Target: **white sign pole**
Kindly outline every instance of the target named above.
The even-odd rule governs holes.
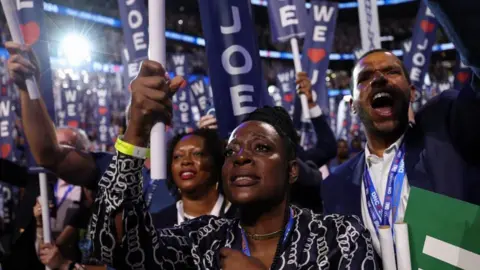
[[[300,72],[302,72],[301,59],[299,50],[298,41],[296,38],[291,38],[290,41],[293,57],[295,72],[297,74]],[[302,109],[302,112],[304,119],[310,119],[310,116],[308,106],[308,102],[307,97],[303,94],[301,94],[300,97]]]
[[[165,68],[166,62],[166,52],[165,29],[165,0],[148,0],[149,26],[149,59],[161,63]],[[166,179],[166,161],[165,138],[165,124],[160,122],[154,125],[151,131],[150,140],[150,146],[151,150],[150,154],[151,162],[151,176],[152,180]]]

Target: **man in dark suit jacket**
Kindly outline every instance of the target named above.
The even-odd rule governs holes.
[[[480,3],[473,1],[432,0],[427,2],[460,53],[463,61],[471,66],[475,73],[472,86],[460,91],[446,91],[434,98],[415,115],[415,124],[409,124],[409,102],[413,101],[415,89],[411,84],[402,62],[390,52],[381,50],[368,53],[359,60],[353,71],[353,110],[358,113],[366,129],[367,143],[365,150],[337,169],[322,185],[322,191],[325,213],[353,214],[360,216],[371,232],[377,252],[379,250],[375,230],[372,220],[374,208],[367,205],[367,200],[374,204],[372,193],[372,184],[380,200],[384,200],[391,165],[394,160],[398,163],[397,153],[404,151],[404,167],[406,172],[402,185],[396,221],[402,221],[408,198],[410,186],[421,188],[461,200],[480,205],[480,126],[480,86],[479,82],[480,68],[480,59],[479,55],[480,41],[475,35],[480,29]],[[393,218],[390,214],[390,225]]]

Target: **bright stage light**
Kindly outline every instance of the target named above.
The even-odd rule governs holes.
[[[78,66],[84,62],[87,62],[91,60],[90,51],[90,44],[88,40],[84,37],[79,35],[74,34],[70,34],[64,38],[60,45],[59,51],[61,56],[66,58],[69,63],[74,66]]]

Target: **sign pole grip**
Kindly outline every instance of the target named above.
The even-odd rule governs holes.
[[[21,32],[19,20],[15,4],[13,0],[1,0],[2,5],[7,22],[13,41],[20,44],[25,45],[25,43],[22,32]],[[31,100],[35,100],[40,98],[39,90],[34,76],[26,79],[26,84],[28,93]]]
[[[149,28],[149,59],[160,63],[165,66],[166,62],[165,37],[165,0],[148,0]],[[165,123],[158,122],[153,127],[150,134],[151,176],[152,180],[166,179],[166,160],[165,137]]]
[[[298,41],[296,38],[291,38],[290,41],[293,57],[295,72],[296,73],[302,72],[302,68],[301,63],[299,50]],[[307,98],[304,94],[300,94],[299,96],[301,101],[302,113],[304,118],[306,119],[310,119],[310,116],[308,106],[308,102]]]

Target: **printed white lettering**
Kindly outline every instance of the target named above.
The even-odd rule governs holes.
[[[143,22],[143,18],[141,13],[137,10],[131,10],[128,14],[128,23],[130,27],[130,28],[135,29],[141,26]]]
[[[318,76],[319,72],[316,68],[315,71],[314,69],[312,75],[311,84],[312,86],[316,84],[318,80]]]
[[[9,122],[8,120],[4,120],[0,122],[0,137],[8,137],[10,136],[9,131]]]
[[[243,104],[246,103],[253,103],[253,98],[252,94],[243,92],[249,92],[253,93],[255,88],[251,85],[238,85],[230,87],[230,93],[232,104],[233,112],[236,117],[242,115],[247,114],[255,110],[256,108],[255,106]]]
[[[287,5],[285,6],[284,6],[279,9],[281,22],[281,26],[284,27],[291,25],[294,25],[299,24],[299,20],[296,17],[296,6],[294,5]]]
[[[326,37],[326,31],[329,29],[325,26],[321,25],[317,25],[314,27],[313,36],[313,41],[318,42],[325,42],[326,40],[325,35]]]
[[[30,1],[21,0],[17,0],[16,2],[17,10],[20,10],[24,8],[33,8],[34,6],[33,1],[29,0]]]
[[[314,17],[315,21],[319,22],[321,21],[328,22],[330,21],[335,10],[335,8],[334,7],[322,6],[314,5],[313,8],[314,13]]]
[[[65,93],[65,98],[67,103],[76,102],[76,97],[77,91],[75,90],[66,90]]]
[[[73,117],[76,116],[76,104],[74,103],[70,103],[72,104],[67,104],[67,114],[69,117]]]
[[[223,34],[231,34],[239,32],[241,30],[241,26],[239,10],[238,7],[234,6],[231,7],[232,11],[233,25],[227,27],[223,26],[220,26],[222,35]]]
[[[8,117],[10,113],[10,100],[5,100],[7,101],[0,101],[0,117]]]
[[[420,81],[420,76],[421,70],[417,67],[412,67],[410,74],[410,77],[411,81]]]
[[[134,47],[135,50],[137,51],[145,49],[147,49],[147,45],[144,38],[144,33],[142,32],[134,32],[132,36]]]
[[[244,74],[250,72],[252,68],[252,60],[251,56],[247,50],[243,47],[239,45],[233,45],[229,47],[222,53],[222,64],[225,70],[231,75],[235,75]],[[243,66],[236,67],[232,65],[231,66],[230,60],[231,56],[236,52],[241,53],[245,60],[245,62]]]
[[[196,82],[191,85],[191,90],[194,92],[195,96],[198,96],[204,93],[205,93],[205,88],[203,83],[201,82]]]
[[[132,62],[134,63],[129,63],[128,66],[128,74],[129,78],[131,78],[136,77],[139,71],[139,63],[137,62]]]

